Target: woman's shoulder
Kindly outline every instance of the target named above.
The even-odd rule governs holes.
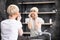
[[[39,17],[36,19],[43,20],[43,18]]]

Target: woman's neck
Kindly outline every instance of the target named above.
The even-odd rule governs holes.
[[[16,17],[14,16],[9,16],[9,19],[16,19]]]

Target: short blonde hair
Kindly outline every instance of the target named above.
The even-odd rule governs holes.
[[[33,7],[29,10],[32,11],[38,12],[40,10],[36,7]]]
[[[17,12],[19,12],[19,10],[18,6],[14,5],[15,4],[10,4],[12,5],[9,5],[7,9],[7,13],[10,15],[15,14]]]

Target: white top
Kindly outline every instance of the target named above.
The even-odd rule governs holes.
[[[39,35],[40,32],[42,32],[41,29],[41,24],[39,29],[38,27],[38,30],[36,30],[34,29],[35,25],[34,23],[35,23],[33,19],[31,20],[32,22],[32,29],[30,30],[31,32],[30,36],[33,37]],[[39,23],[44,24],[44,20],[43,19],[38,17],[36,20],[38,20]],[[26,18],[25,21],[25,23],[28,23],[30,19],[28,18]]]
[[[2,39],[0,40],[17,40],[18,36],[18,29],[21,29],[22,27],[21,21],[20,23],[19,21],[12,19],[7,19],[1,22],[1,35]]]

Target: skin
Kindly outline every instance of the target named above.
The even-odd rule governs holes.
[[[30,17],[28,18],[32,18],[34,21],[38,16],[37,12],[31,12],[29,13]]]

